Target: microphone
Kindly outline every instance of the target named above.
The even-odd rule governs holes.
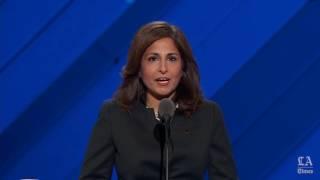
[[[174,113],[176,109],[175,105],[172,100],[168,98],[165,98],[160,101],[159,110],[159,115],[160,119],[166,123],[171,120],[174,115]]]
[[[175,105],[171,99],[165,98],[161,100],[159,106],[159,115],[162,125],[164,125],[164,127],[165,133],[164,131],[165,136],[164,140],[165,140],[165,176],[164,174],[165,180],[167,180],[169,179],[169,141],[171,141],[172,148],[173,150],[173,145],[170,136],[170,122],[172,119],[174,115],[176,109]],[[161,162],[163,162],[163,158],[162,153],[163,153],[163,149],[161,149]],[[160,179],[162,180],[162,169],[161,172],[161,177]]]

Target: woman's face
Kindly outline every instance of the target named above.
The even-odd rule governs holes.
[[[162,38],[152,43],[146,50],[143,55],[141,62],[140,76],[147,89],[147,97],[151,96],[157,99],[161,99],[165,97],[172,97],[175,93],[175,91],[183,74],[182,69],[182,60],[180,54],[171,38]]]

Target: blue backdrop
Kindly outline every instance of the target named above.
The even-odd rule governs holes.
[[[0,179],[36,178],[41,179],[76,179],[79,173],[87,143],[101,104],[104,99],[110,98],[121,82],[120,71],[126,60],[128,45],[133,35],[141,25],[154,20],[164,20],[177,25],[184,31],[192,46],[201,72],[201,86],[207,98],[217,101],[224,111],[226,125],[231,139],[240,179],[320,179],[320,42],[320,0],[243,0],[203,1],[181,0],[176,1],[120,0],[30,0],[26,1],[12,0],[0,0],[0,168]],[[301,172],[300,168],[307,169],[309,173]]]

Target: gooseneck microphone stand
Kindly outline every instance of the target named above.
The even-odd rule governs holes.
[[[160,133],[165,136],[164,139],[164,150],[165,168],[164,166],[165,170],[164,175],[165,176],[161,175],[161,180],[162,180],[164,176],[164,178],[165,180],[169,180],[169,150],[170,128],[170,124],[171,119],[170,117],[166,118],[162,118],[161,121],[162,126],[164,126],[164,133]],[[163,168],[162,163],[161,164],[161,168]],[[163,150],[160,151],[163,153]],[[161,157],[163,158],[163,154]],[[161,160],[162,162],[164,161],[162,160]]]
[[[165,178],[166,176],[165,180],[168,180],[169,178],[169,128],[170,130],[169,124],[170,126],[169,121],[171,120],[167,120],[165,123],[165,149],[166,165],[165,167],[166,171],[165,171],[166,173]]]
[[[165,180],[168,180],[169,178],[169,146],[171,143],[172,147],[172,151],[173,149],[173,145],[172,141],[170,137],[170,127],[171,121],[173,118],[176,106],[172,100],[168,98],[165,98],[161,100],[159,106],[159,115],[161,122],[162,128],[162,132],[164,131],[165,132],[160,134],[164,135],[164,143],[163,143],[165,147]],[[163,164],[163,148],[161,148],[161,159],[162,163],[160,164]],[[163,165],[161,165],[161,180],[162,180],[162,173]],[[163,131],[163,126],[164,126],[164,130]]]

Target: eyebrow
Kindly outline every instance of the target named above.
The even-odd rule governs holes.
[[[148,55],[155,55],[159,56],[159,53],[153,52],[145,54]],[[173,52],[166,54],[170,56],[173,55],[177,55],[178,57],[179,53]]]

